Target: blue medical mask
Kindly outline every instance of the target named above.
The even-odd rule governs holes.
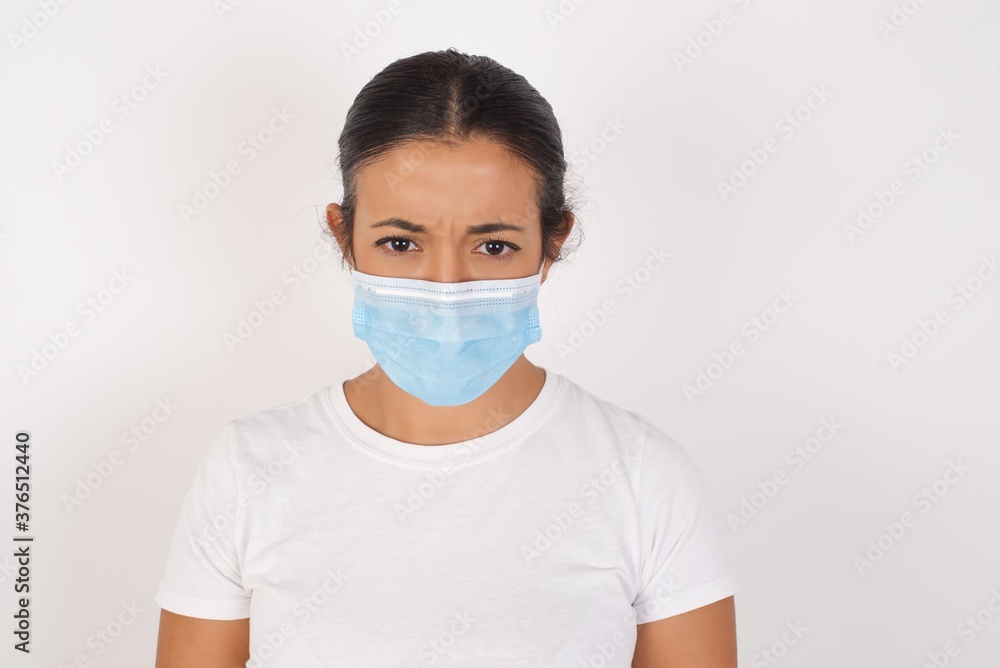
[[[376,276],[352,270],[354,285],[353,332],[364,341],[387,376],[400,388],[430,405],[445,406],[465,404],[480,396],[503,376],[527,347],[541,338],[537,297],[544,260],[537,274],[522,278],[481,280],[447,283],[407,278]]]

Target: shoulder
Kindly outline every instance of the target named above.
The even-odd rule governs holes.
[[[620,448],[626,448],[640,464],[645,478],[651,478],[655,486],[671,481],[684,485],[699,484],[700,475],[691,453],[674,436],[655,424],[646,416],[636,411],[628,409],[564,377],[565,407],[565,417],[579,422],[582,432],[593,436],[592,441],[617,443]]]
[[[329,419],[326,395],[328,386],[311,391],[297,399],[278,405],[248,412],[229,421],[225,428],[230,444],[232,454],[237,460],[265,462],[288,452],[295,452],[306,444],[315,442],[315,436],[328,433]]]
[[[564,419],[573,419],[578,422],[581,428],[590,430],[596,435],[607,433],[618,435],[643,437],[649,425],[648,420],[640,414],[607,399],[597,391],[592,391],[575,382],[568,377],[560,374],[563,414]]]
[[[671,437],[655,425],[644,415],[606,398],[598,391],[588,389],[564,376],[562,380],[563,402],[562,420],[567,428],[572,427],[573,432],[586,436],[587,442],[607,445],[614,444],[620,452],[635,461],[643,461],[646,451],[650,447],[661,455],[670,455],[683,448]]]

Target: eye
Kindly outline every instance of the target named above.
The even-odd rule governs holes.
[[[522,248],[516,244],[502,239],[487,238],[481,241],[477,247],[482,250],[477,253],[484,255],[493,260],[508,260]],[[415,238],[407,235],[396,235],[381,238],[372,244],[388,255],[400,255],[407,254],[414,250],[418,249]]]
[[[415,246],[415,238],[403,235],[399,236],[384,237],[373,243],[373,246],[379,247],[384,252],[391,255],[407,254],[411,247]]]
[[[503,260],[509,259],[521,249],[517,244],[500,239],[489,238],[484,240],[480,243],[479,248],[486,248],[482,254],[489,256],[490,259]]]

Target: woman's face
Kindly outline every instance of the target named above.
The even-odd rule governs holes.
[[[400,147],[358,171],[353,243],[356,270],[373,275],[413,278],[448,283],[472,280],[525,277],[537,273],[542,259],[540,213],[536,204],[536,185],[526,166],[495,143],[486,141],[466,142],[457,147],[419,140]],[[335,233],[342,220],[340,207],[333,203],[327,207],[328,222]]]

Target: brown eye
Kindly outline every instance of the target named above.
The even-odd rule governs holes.
[[[515,244],[499,239],[486,239],[480,243],[479,248],[482,249],[481,254],[487,255],[490,259],[501,260],[505,260],[511,258],[521,248]]]
[[[371,244],[379,249],[383,252],[390,255],[396,255],[409,254],[415,245],[415,240],[409,237],[403,236],[394,236],[390,237],[384,237]]]

